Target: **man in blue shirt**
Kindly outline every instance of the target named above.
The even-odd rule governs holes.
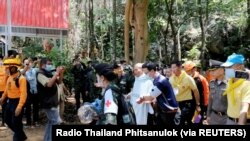
[[[27,84],[27,91],[28,95],[25,107],[26,108],[25,111],[27,121],[26,125],[29,126],[33,125],[36,126],[38,125],[39,115],[39,99],[37,87],[37,81],[36,76],[38,69],[39,68],[33,68],[33,60],[30,58],[26,58],[28,59],[24,59],[23,63],[24,67],[21,71],[21,72],[26,78],[28,83]],[[33,118],[32,118],[31,119],[31,115],[33,115]],[[33,112],[33,113],[31,112],[32,110]],[[33,121],[31,120],[33,119]]]
[[[152,88],[150,96],[144,96],[139,98],[137,102],[139,103],[146,102],[152,102],[156,99],[157,106],[156,104],[157,109],[156,111],[157,115],[156,120],[156,124],[163,125],[161,124],[168,125],[173,125],[175,124],[174,119],[175,119],[175,115],[178,109],[178,103],[177,103],[173,89],[171,85],[167,79],[157,71],[157,65],[153,63],[146,63],[144,71],[146,75],[147,74],[148,77],[153,78],[153,81],[154,87]]]

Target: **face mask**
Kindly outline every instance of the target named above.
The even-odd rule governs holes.
[[[18,68],[14,66],[13,66],[9,67],[10,76],[11,75],[12,75],[18,72]]]
[[[153,78],[148,75],[150,74],[146,74],[147,78],[152,81],[153,81]]]
[[[101,87],[103,87],[104,81],[99,75],[96,75],[98,85]]]
[[[51,71],[53,68],[53,66],[51,65],[46,65],[45,69],[48,71]]]
[[[226,68],[225,71],[225,78],[227,79],[234,78],[235,77],[235,73],[234,69],[228,68]]]
[[[31,62],[29,65],[30,67],[34,67],[34,66]]]

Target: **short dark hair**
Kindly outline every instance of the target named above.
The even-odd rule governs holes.
[[[8,50],[8,57],[12,57],[10,56],[16,57],[18,55],[17,51],[13,50]]]
[[[151,63],[147,63],[146,68],[149,70],[147,71],[155,70],[153,71],[158,71],[158,69],[157,64],[153,63],[149,62]]]
[[[46,58],[41,58],[40,61],[40,66],[46,64],[47,64],[48,59]]]
[[[87,63],[88,64],[92,64],[93,63],[90,59]]]
[[[171,65],[175,64],[177,67],[182,67],[182,62],[177,60],[172,62],[171,61]]]
[[[117,78],[117,76],[113,71],[113,66],[109,64],[103,63],[96,65],[95,68],[96,73],[101,76],[101,75],[105,77],[108,81],[112,81]]]
[[[39,59],[36,57],[32,57],[32,61],[37,61]]]
[[[142,66],[142,68],[147,68],[147,64],[149,63],[145,62]]]
[[[25,58],[24,57],[22,61],[24,64],[25,59],[26,60],[30,58],[26,57]]]
[[[113,65],[113,69],[117,69],[121,67],[121,64],[115,62]]]
[[[122,59],[124,60],[120,60],[120,64],[122,64],[126,63],[126,60]]]

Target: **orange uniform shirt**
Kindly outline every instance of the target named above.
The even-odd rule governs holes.
[[[5,89],[8,76],[6,73],[6,67],[4,66],[0,66],[0,92],[3,92]]]
[[[196,71],[194,77],[199,77],[200,81],[201,80],[203,88],[204,101],[204,105],[207,106],[208,105],[209,95],[210,94],[209,89],[209,85],[207,79],[203,76],[197,72]]]
[[[19,89],[16,85],[14,79],[20,74],[18,73],[15,74],[8,77],[6,86],[3,96],[4,98],[8,97],[9,98],[20,98],[19,103],[17,107],[18,108],[22,108],[24,105],[26,101],[27,97],[27,82],[25,77],[21,75],[19,79]]]

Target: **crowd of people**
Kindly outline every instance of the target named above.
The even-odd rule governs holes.
[[[127,117],[118,112],[121,105],[120,97],[123,96],[133,109],[136,125],[189,125],[193,124],[214,125],[223,125],[250,124],[250,119],[249,107],[250,101],[250,82],[245,78],[236,78],[233,74],[237,71],[248,71],[244,66],[244,57],[240,54],[233,54],[228,57],[225,63],[211,59],[208,71],[211,76],[209,79],[200,72],[199,73],[197,65],[192,61],[180,62],[182,61],[174,61],[165,67],[161,68],[156,63],[150,62],[137,63],[132,67],[123,60],[112,63],[102,63],[95,60],[90,60],[87,56],[87,51],[77,55],[72,61],[72,67],[70,71],[73,75],[74,81],[73,87],[75,94],[75,98],[76,102],[74,111],[77,114],[78,109],[86,102],[95,102],[98,98],[100,102],[98,116],[90,123],[100,125],[117,125],[124,124],[127,119],[132,117]],[[66,68],[63,66],[54,66],[53,61],[46,57],[38,58],[26,58],[21,62],[17,55],[6,58],[0,57],[0,102],[2,106],[2,126],[7,126],[14,132],[13,141],[22,141],[27,139],[23,126],[22,120],[24,113],[27,121],[27,126],[38,126],[39,122],[39,111],[42,109],[46,114],[48,121],[45,130],[44,141],[51,141],[52,126],[66,122],[63,118],[65,94],[70,91],[64,84],[64,73]],[[44,42],[44,49],[45,53],[49,53],[53,46],[48,42]]]

